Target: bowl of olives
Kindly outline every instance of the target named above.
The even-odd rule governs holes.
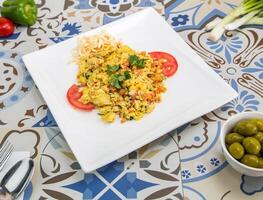
[[[235,115],[231,117],[226,121],[222,127],[221,132],[220,139],[224,154],[226,159],[231,166],[236,170],[241,173],[249,176],[253,176],[258,177],[263,176],[263,113],[257,112],[244,112]]]

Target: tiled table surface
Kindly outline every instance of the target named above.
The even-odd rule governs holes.
[[[33,180],[25,192],[24,199],[40,200],[51,199],[67,200],[74,199],[99,199],[104,200],[127,199],[161,199],[165,200],[180,199],[202,200],[263,199],[263,178],[253,178],[238,174],[229,166],[222,155],[218,139],[221,126],[228,117],[237,113],[245,111],[263,111],[263,49],[262,27],[246,27],[233,32],[228,32],[218,43],[213,43],[207,40],[207,34],[202,28],[215,17],[222,17],[241,2],[237,0],[91,0],[38,0],[39,14],[38,22],[31,28],[18,27],[15,34],[9,39],[0,39],[0,136],[3,142],[8,139],[14,143],[16,150],[30,151],[36,162],[36,170]],[[239,93],[239,97],[224,106],[185,125],[150,144],[90,174],[83,173],[66,143],[38,90],[21,61],[21,55],[44,48],[49,45],[65,40],[80,33],[113,21],[149,6],[153,6],[199,55],[226,81]]]

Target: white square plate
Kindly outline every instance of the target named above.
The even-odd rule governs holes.
[[[68,143],[84,171],[89,172],[123,156],[156,139],[177,127],[217,108],[236,97],[237,93],[210,68],[183,40],[165,21],[154,9],[149,8],[94,30],[87,32],[81,35],[92,35],[105,30],[128,45],[137,50],[150,51],[161,51],[168,52],[174,55],[178,61],[179,67],[177,73],[173,76],[164,82],[167,87],[167,91],[163,96],[162,102],[156,106],[155,110],[140,121],[130,121],[122,124],[118,122],[107,124],[101,121],[96,111],[91,112],[84,112],[78,111],[72,108],[67,101],[66,94],[69,87],[76,82],[76,74],[79,68],[72,63],[72,49],[75,48],[78,36],[68,40],[44,49],[24,56],[23,60],[48,105]]]

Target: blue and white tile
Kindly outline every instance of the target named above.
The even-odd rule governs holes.
[[[53,36],[48,39],[56,43],[63,41],[74,36],[78,34],[98,27],[114,21],[147,7],[153,7],[162,15],[164,15],[164,6],[162,2],[154,0],[91,0],[78,0],[73,2],[69,1],[66,1],[66,5],[68,5],[63,12],[63,19],[61,25],[61,30],[59,36]]]
[[[223,0],[207,0],[203,1],[197,0],[188,1],[184,0],[178,0],[168,6],[165,10],[166,20],[167,18],[169,23],[173,23],[173,22],[172,18],[177,17],[180,15],[188,15],[189,17],[189,22],[184,24],[180,24],[180,26],[173,26],[175,31],[185,30],[189,28],[199,28],[203,26],[204,22],[215,16],[222,17],[226,15],[226,13],[229,13],[233,8],[234,7],[240,3],[242,1],[232,0],[225,1]]]
[[[43,177],[43,192],[47,195],[51,195],[46,191],[51,190],[59,192],[69,196],[72,195],[77,199],[109,199],[113,200],[122,199],[167,199],[171,198],[176,199],[183,199],[179,155],[177,144],[172,137],[168,135],[138,150],[91,173],[85,174],[81,171],[79,166],[64,140],[58,128],[45,128],[45,134],[48,142],[46,146],[42,151],[43,155],[41,165],[43,171],[50,175],[47,177]],[[60,174],[68,174],[67,178],[63,180],[56,178]],[[59,173],[56,172],[52,173],[60,163],[62,164]],[[54,181],[49,184],[47,179],[51,179]],[[56,160],[55,164],[51,165],[52,160]]]

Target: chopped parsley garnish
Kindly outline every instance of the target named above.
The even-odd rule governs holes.
[[[144,68],[145,63],[145,59],[140,59],[137,64],[137,68]]]
[[[130,55],[129,58],[129,63],[132,65],[136,65],[139,59],[139,57],[135,55]]]
[[[108,65],[107,68],[107,73],[110,74],[119,70],[120,69],[120,65],[112,65],[114,66]]]
[[[112,86],[118,89],[121,89],[122,85],[124,81],[130,79],[131,77],[131,76],[128,71],[126,71],[122,74],[112,74],[110,78],[110,81],[109,81]]]
[[[124,74],[126,80],[130,79],[131,77],[130,73],[127,71],[125,71]]]
[[[118,78],[119,81],[121,82],[127,79],[126,78],[124,75],[119,75]]]
[[[145,62],[146,59],[141,59],[136,55],[130,55],[128,59],[131,66],[136,66],[138,68],[144,68]]]

